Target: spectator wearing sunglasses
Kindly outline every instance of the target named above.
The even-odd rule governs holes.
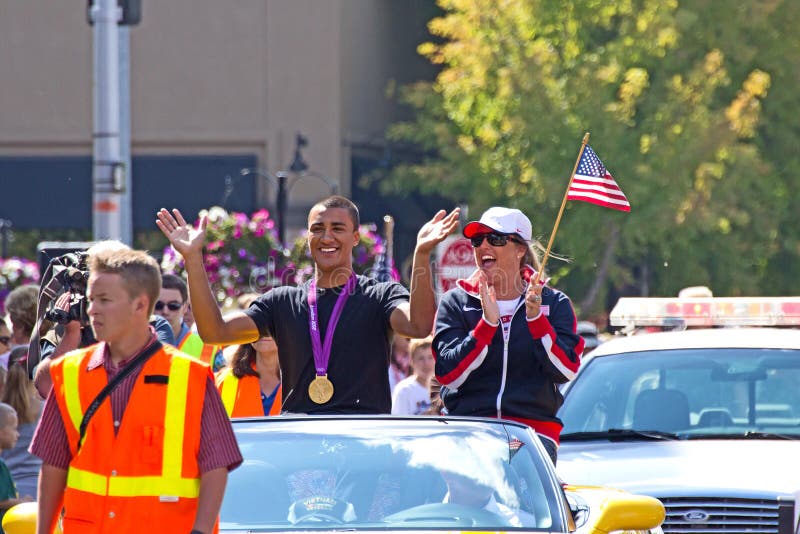
[[[173,330],[176,347],[183,352],[211,365],[214,373],[226,366],[222,350],[215,345],[205,344],[198,334],[192,331],[189,326],[185,324],[184,318],[188,305],[188,289],[185,281],[177,275],[165,273],[162,277],[162,287],[159,298],[155,304],[155,313],[165,318],[170,324]]]
[[[522,422],[535,430],[554,462],[562,424],[556,414],[563,400],[557,385],[571,380],[577,372],[584,343],[576,331],[577,320],[569,298],[563,293],[547,285],[547,277],[537,271],[540,262],[530,244],[532,237],[532,222],[519,210],[493,206],[479,220],[467,223],[462,234],[471,240],[477,269],[468,279],[457,281],[457,286],[443,295],[438,308],[433,347],[436,358],[435,373],[442,386],[440,395],[449,414],[496,417]]]

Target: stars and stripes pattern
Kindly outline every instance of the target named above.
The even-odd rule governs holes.
[[[614,179],[590,146],[586,144],[572,182],[568,191],[568,200],[578,200],[626,212],[630,212],[630,204]]]

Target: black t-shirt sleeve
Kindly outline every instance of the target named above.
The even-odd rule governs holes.
[[[381,301],[386,319],[388,321],[392,313],[397,306],[405,302],[409,302],[410,296],[409,292],[404,286],[398,282],[388,282],[384,283],[378,284],[378,288]]]
[[[272,336],[271,327],[273,304],[273,291],[270,291],[256,299],[243,313],[253,320],[257,327],[261,337],[268,336]]]

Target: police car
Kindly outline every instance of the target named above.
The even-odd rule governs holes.
[[[633,332],[648,329],[679,329],[674,331],[623,336],[602,344],[588,356],[574,382],[566,389],[565,400],[559,414],[564,423],[557,468],[562,479],[579,484],[601,484],[659,498],[666,507],[664,533],[716,533],[743,532],[797,534],[800,492],[800,329],[800,298],[779,298],[621,299],[610,316],[611,324]]]

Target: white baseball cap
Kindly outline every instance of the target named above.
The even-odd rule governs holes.
[[[470,238],[478,234],[494,232],[508,235],[515,234],[526,241],[530,241],[532,236],[532,226],[530,220],[520,210],[502,207],[492,207],[483,213],[479,221],[474,221],[470,222],[464,227],[463,232],[464,237]]]

